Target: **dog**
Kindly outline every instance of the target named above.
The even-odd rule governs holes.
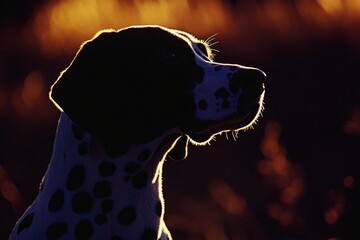
[[[105,30],[100,32],[92,39],[84,43],[67,69],[62,72],[50,91],[50,98],[61,112],[56,135],[51,161],[40,186],[39,194],[14,227],[10,239],[92,239],[155,240],[173,239],[164,222],[164,200],[162,190],[162,167],[166,158],[181,159],[186,157],[188,143],[203,145],[209,142],[217,134],[230,132],[234,134],[253,125],[261,113],[263,106],[265,73],[258,69],[232,64],[214,62],[214,54],[209,42],[200,40],[188,33],[159,26],[133,26],[118,30]]]

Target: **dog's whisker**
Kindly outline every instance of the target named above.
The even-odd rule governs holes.
[[[214,41],[216,42],[208,42],[208,46],[210,47],[219,43],[219,41]]]
[[[208,37],[205,41],[207,44],[212,42],[215,38],[215,36],[216,36],[220,33],[216,33]]]
[[[236,134],[235,136],[234,131],[230,132],[232,133],[233,140],[236,141]]]
[[[231,131],[233,132],[234,140],[237,141],[238,137],[238,132],[235,130]]]

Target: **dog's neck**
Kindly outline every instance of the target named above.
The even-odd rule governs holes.
[[[165,140],[162,135],[150,142],[130,147],[124,154],[114,158],[108,157],[101,143],[91,134],[78,128],[64,112],[60,118],[51,161],[44,180],[44,186],[39,198],[43,198],[43,204],[47,208],[50,198],[57,189],[63,189],[65,193],[64,205],[59,211],[59,216],[61,215],[68,221],[76,221],[81,219],[83,215],[95,220],[94,227],[94,237],[106,233],[122,236],[126,239],[141,239],[142,234],[157,234],[157,239],[170,239],[168,231],[163,221],[164,211],[164,202],[162,192],[162,169],[166,154],[176,141],[175,134]],[[74,196],[82,192],[93,198],[79,206],[74,205]],[[107,237],[101,236],[105,239],[110,239],[111,235]]]

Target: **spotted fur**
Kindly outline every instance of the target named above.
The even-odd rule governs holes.
[[[52,157],[37,197],[15,226],[10,239],[88,239],[157,240],[172,239],[163,220],[165,212],[162,190],[162,168],[165,158],[185,158],[188,142],[203,144],[211,140],[214,135],[226,131],[237,131],[251,126],[260,114],[264,92],[264,73],[258,69],[232,64],[217,63],[208,43],[197,39],[188,33],[157,26],[137,26],[116,31],[110,30],[102,31],[92,39],[84,43],[68,68],[62,72],[52,88],[50,94],[51,99],[61,111]]]

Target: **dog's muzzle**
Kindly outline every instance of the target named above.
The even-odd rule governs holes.
[[[253,104],[258,104],[261,96],[265,89],[264,83],[265,83],[266,74],[262,71],[258,69],[242,69],[242,68],[235,72],[232,76],[229,81],[229,88],[232,94],[239,94],[237,101],[238,105],[237,106],[237,113],[242,115],[247,113],[246,112],[250,110],[250,108],[254,107]],[[237,93],[241,90],[241,94]]]
[[[262,110],[265,87],[264,87],[266,75],[263,71],[255,68],[244,67],[239,65],[221,64],[214,63],[209,65],[203,65],[205,70],[205,80],[195,90],[195,102],[199,103],[197,113],[198,121],[195,128],[188,134],[193,140],[198,142],[205,141],[214,134],[224,131],[238,130],[247,128],[251,126],[255,123]]]

